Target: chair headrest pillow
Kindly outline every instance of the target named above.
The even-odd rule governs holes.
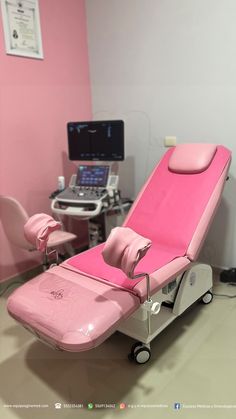
[[[215,154],[218,146],[214,144],[194,143],[192,144],[178,144],[175,148],[170,158],[169,163],[169,170],[176,173],[198,173],[202,172],[208,168]]]

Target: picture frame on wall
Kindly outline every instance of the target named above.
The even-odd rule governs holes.
[[[6,53],[8,54],[39,59],[43,59],[43,51],[42,44],[40,20],[38,0],[1,0],[1,7],[3,24],[5,43]]]

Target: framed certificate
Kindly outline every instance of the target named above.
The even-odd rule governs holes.
[[[38,0],[1,0],[1,5],[4,34],[5,39],[6,53],[9,54],[40,59],[43,59],[43,53],[41,36],[40,19],[39,13]]]

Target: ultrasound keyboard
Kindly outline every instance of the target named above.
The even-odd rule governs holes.
[[[107,195],[107,190],[103,188],[93,187],[69,187],[64,190],[64,191],[57,195],[56,199],[59,201],[64,202],[77,201],[94,201],[99,200],[103,198]]]

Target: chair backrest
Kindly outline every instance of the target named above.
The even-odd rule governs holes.
[[[27,213],[20,203],[15,199],[11,197],[5,196],[0,196],[0,219],[2,223],[3,229],[10,243],[16,246],[26,250],[34,250],[35,248],[28,242],[24,236],[24,226],[27,221],[29,217]]]
[[[153,172],[136,201],[125,222],[125,226],[134,230],[139,234],[150,238],[153,244],[157,244],[168,251],[173,250],[176,256],[186,256],[195,261],[202,241],[200,236],[203,236],[209,225],[212,218],[211,215],[215,210],[220,199],[231,158],[231,152],[226,147],[209,144],[181,144],[167,151]],[[189,255],[189,246],[200,224],[206,215],[206,209],[219,183],[223,186],[219,188],[218,198],[211,206],[211,213],[209,212],[199,235],[198,246],[196,242],[194,250]]]

